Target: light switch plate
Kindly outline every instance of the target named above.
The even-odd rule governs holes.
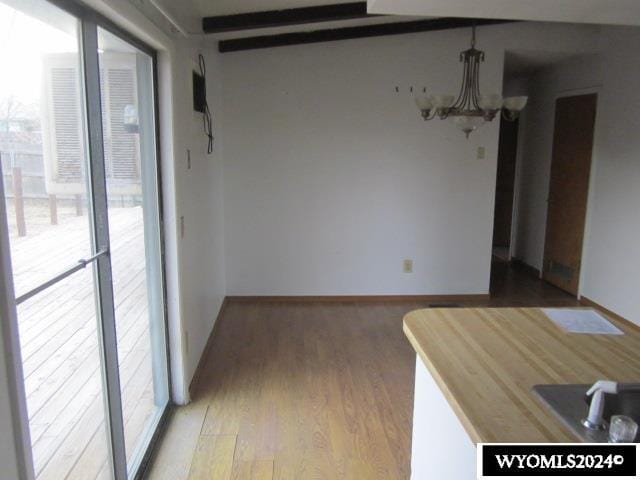
[[[477,159],[480,160],[485,159],[486,155],[486,151],[485,147],[482,146],[477,148]]]
[[[405,259],[403,262],[403,272],[406,273],[413,273],[413,261],[410,259]]]

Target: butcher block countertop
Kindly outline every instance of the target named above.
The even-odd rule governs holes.
[[[439,386],[473,442],[578,442],[577,438],[542,404],[532,391],[535,384],[591,384],[600,379],[628,382],[640,382],[640,328],[609,318],[626,335],[592,335],[568,333],[557,326],[538,308],[450,308],[446,309],[427,309],[410,312],[404,318],[404,332]]]

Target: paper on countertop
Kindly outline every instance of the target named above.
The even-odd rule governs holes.
[[[557,325],[561,328],[571,333],[594,334],[624,335],[624,333],[596,311],[588,309],[545,308],[541,310]]]

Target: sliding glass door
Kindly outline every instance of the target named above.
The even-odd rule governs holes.
[[[165,325],[163,321],[164,311],[158,195],[153,62],[152,57],[109,31],[98,27],[98,41],[103,139],[110,243],[115,312],[126,455],[129,465],[139,462],[169,400]]]
[[[5,66],[0,81],[0,156],[8,224],[2,227],[9,238],[34,469],[37,479],[131,478],[135,476],[170,403],[166,336],[155,108],[155,56],[152,50],[111,26],[99,16],[71,2],[59,2],[65,9],[43,0],[0,0],[0,63]]]

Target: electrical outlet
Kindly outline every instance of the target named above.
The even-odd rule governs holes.
[[[185,232],[185,223],[184,216],[181,216],[180,219],[180,234],[181,238],[184,238]]]
[[[406,273],[413,273],[413,261],[410,259],[405,259],[403,262],[403,272]]]
[[[187,149],[187,169],[190,170],[191,168],[191,153],[189,149]]]
[[[480,160],[485,159],[486,155],[486,151],[485,147],[481,147],[483,146],[477,148],[477,159]]]

